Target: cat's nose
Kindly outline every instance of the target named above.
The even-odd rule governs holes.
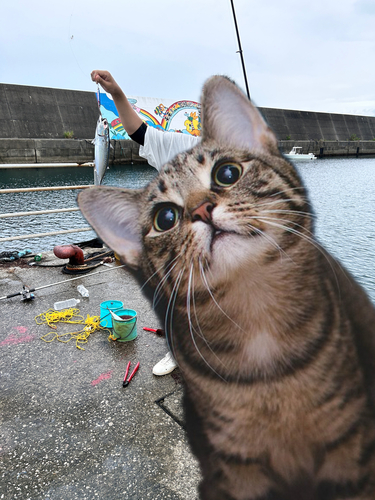
[[[197,208],[192,211],[192,221],[202,221],[207,223],[213,220],[211,215],[214,207],[215,206],[211,203],[209,202],[205,202],[202,204]]]

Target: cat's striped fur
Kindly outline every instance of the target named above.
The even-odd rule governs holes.
[[[294,168],[278,152],[276,140],[257,111],[235,85],[225,77],[213,77],[205,85],[202,98],[203,112],[203,140],[199,146],[176,157],[147,188],[139,192],[103,187],[83,192],[79,199],[81,209],[100,236],[134,269],[141,281],[146,283],[156,308],[165,323],[169,344],[184,376],[187,429],[193,452],[199,459],[203,476],[199,494],[203,500],[375,500],[375,311],[365,293],[350,276],[314,239],[312,215],[305,190]]]

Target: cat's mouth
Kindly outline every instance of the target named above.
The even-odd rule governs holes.
[[[213,229],[212,233],[211,244],[211,250],[213,245],[213,244],[220,240],[221,240],[227,236],[231,235],[235,235],[240,236],[238,232],[232,231],[223,230],[213,226],[212,229]]]
[[[237,231],[220,229],[216,227],[213,226],[212,239],[212,241],[223,238],[227,235],[233,235],[241,237],[248,237],[259,236],[259,231],[254,228],[255,229],[248,228],[248,229],[245,235]]]
[[[213,225],[212,224],[212,229],[210,247],[211,253],[215,245],[218,244],[224,243],[227,238],[228,240],[228,244],[232,245],[235,244],[236,239],[240,239],[242,240],[259,236],[260,233],[254,229],[253,231],[248,229],[247,230],[246,234],[237,231],[231,230],[221,229]]]

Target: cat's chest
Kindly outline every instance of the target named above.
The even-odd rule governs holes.
[[[186,323],[188,331],[192,329],[200,333],[200,336],[190,336],[189,342],[192,350],[196,352],[196,346],[201,344],[201,349],[209,358],[213,356],[229,367],[235,363],[239,369],[248,372],[253,370],[269,372],[279,363],[284,363],[288,352],[288,348],[283,339],[285,337],[284,332],[279,331],[271,312],[264,312],[265,300],[260,308],[255,304],[240,304],[244,297],[239,296],[235,304],[227,304],[222,307],[218,304],[208,307],[197,308],[195,318],[191,314]]]
[[[279,339],[273,334],[266,330],[262,329],[252,333],[249,337],[244,340],[241,347],[241,357],[243,365],[251,369],[263,370],[269,373],[278,364],[283,356],[283,349]]]

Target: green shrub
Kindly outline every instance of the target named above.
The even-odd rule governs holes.
[[[69,139],[74,138],[74,132],[72,131],[64,131],[64,138],[68,138]]]
[[[349,138],[350,141],[359,141],[360,139],[356,134],[352,134]]]

